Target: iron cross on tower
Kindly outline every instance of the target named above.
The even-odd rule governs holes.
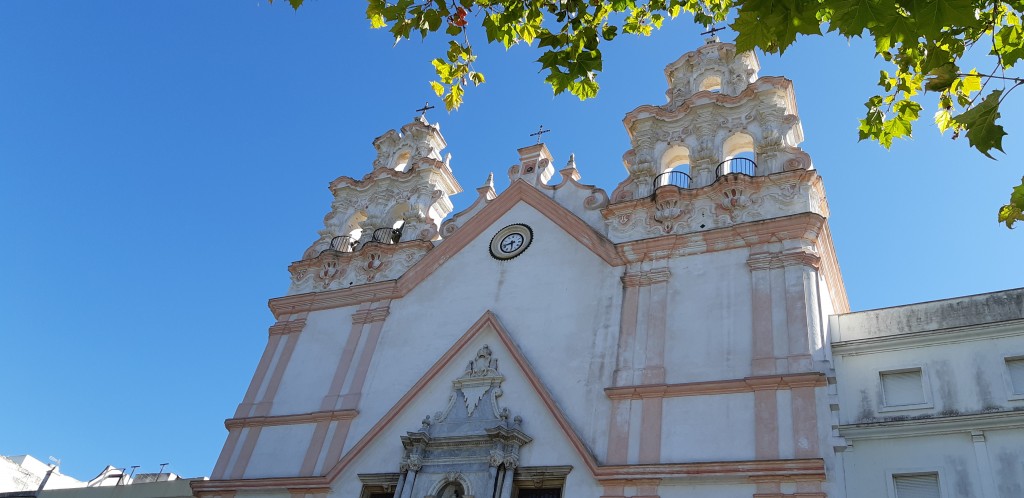
[[[701,35],[707,35],[716,36],[716,33],[725,29],[724,27],[714,27],[706,31],[701,33]]]
[[[423,107],[421,108],[416,110],[416,112],[421,112],[420,117],[425,117],[425,113],[429,110],[434,109],[434,106],[430,105],[429,102],[425,102]]]
[[[549,130],[551,129],[545,130],[543,126],[544,125],[541,125],[538,131],[529,135],[532,136],[530,137],[535,136],[537,137],[537,144],[541,144],[542,135],[553,130]]]

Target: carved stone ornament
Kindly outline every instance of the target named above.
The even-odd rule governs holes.
[[[502,396],[501,385],[504,379],[499,370],[499,362],[488,345],[483,345],[467,362],[463,374],[452,382],[452,391],[445,409],[431,416],[425,417],[417,430],[402,436],[403,458],[398,462],[400,471],[417,471],[415,480],[406,480],[407,485],[413,485],[412,496],[435,496],[447,490],[456,490],[468,497],[475,490],[494,489],[491,467],[503,467],[512,471],[520,464],[520,448],[532,440],[522,429],[522,417],[513,417],[509,409],[499,405],[498,398]]]

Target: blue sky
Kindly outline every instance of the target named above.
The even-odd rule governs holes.
[[[111,2],[3,2],[0,6],[0,282],[0,363],[5,371],[0,418],[0,453],[61,457],[65,473],[88,480],[108,464],[153,472],[166,461],[169,470],[188,476],[209,475],[226,434],[223,424],[241,398],[264,346],[272,318],[265,301],[288,290],[288,267],[314,239],[331,200],[326,184],[339,175],[362,177],[373,158],[372,138],[409,121],[426,99],[441,107],[427,84],[444,41],[393,43],[387,32],[369,30],[359,1],[312,1],[297,13],[282,2]],[[825,183],[832,215],[830,222],[852,308],[859,310],[1022,286],[1024,235],[995,224],[995,213],[1022,176],[1024,121],[1019,94],[1004,103],[1005,155],[995,162],[939,134],[925,117],[912,140],[898,143],[889,151],[855,138],[857,121],[882,67],[862,40],[803,38],[783,56],[761,56],[762,75],[784,75],[794,80],[808,150]],[[703,42],[696,25],[682,18],[649,39],[621,38],[605,48],[599,99],[583,102],[567,95],[554,97],[538,73],[535,48],[476,47],[488,83],[469,92],[464,109],[450,114],[434,109],[427,117],[442,124],[455,173],[466,192],[453,198],[457,211],[468,206],[490,170],[500,191],[508,185],[506,171],[541,123],[554,131],[544,136],[560,167],[573,151],[584,181],[611,190],[626,175],[619,157],[630,147],[621,118],[637,105],[664,103],[664,66]],[[934,100],[925,98],[925,116],[934,111]]]

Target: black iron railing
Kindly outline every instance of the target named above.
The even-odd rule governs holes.
[[[740,157],[729,159],[719,164],[715,171],[716,179],[727,174],[741,174],[749,176],[755,176],[756,168],[756,163],[751,159]]]
[[[358,241],[354,240],[351,236],[346,235],[344,236],[339,236],[333,237],[327,250],[332,250],[342,252],[351,252]]]
[[[401,237],[401,229],[384,227],[374,230],[371,241],[386,244],[394,244],[398,242]]]
[[[654,191],[660,187],[670,185],[685,189],[690,188],[691,180],[690,176],[686,173],[681,171],[670,171],[661,174],[656,177],[653,186]]]

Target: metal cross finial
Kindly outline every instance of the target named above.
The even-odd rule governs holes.
[[[426,112],[429,110],[434,109],[434,106],[430,105],[429,102],[425,102],[424,107],[421,108],[416,110],[416,112],[420,112],[422,114],[419,116],[424,117]]]
[[[536,136],[537,138],[537,144],[541,144],[542,135],[553,130],[549,130],[551,129],[545,130],[543,126],[544,125],[541,125],[538,131],[534,133],[530,134],[530,136]]]
[[[714,27],[706,31],[701,33],[701,35],[710,35],[714,36],[716,32],[721,31],[725,29],[724,27]]]

